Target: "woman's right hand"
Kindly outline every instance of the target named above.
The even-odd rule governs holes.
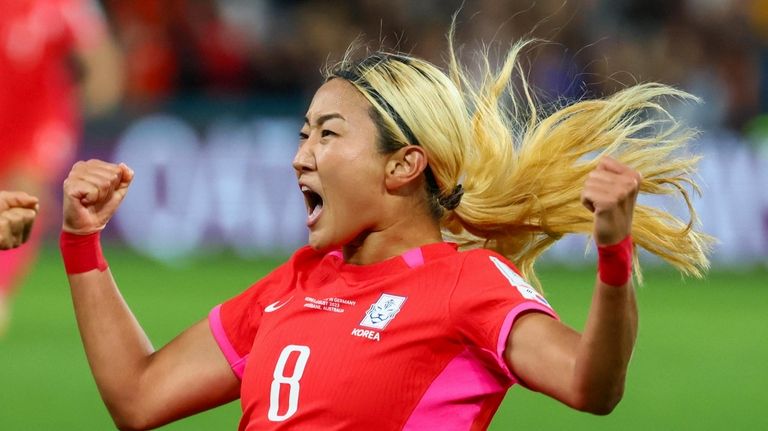
[[[93,159],[84,162],[80,161],[73,166],[63,185],[63,230],[70,233],[84,235],[102,230],[118,208],[126,194],[134,175],[133,170],[123,163],[115,164]]]

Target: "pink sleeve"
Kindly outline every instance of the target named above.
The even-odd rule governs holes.
[[[215,339],[236,376],[241,380],[248,356],[248,354],[242,355],[236,350],[229,338],[224,328],[221,318],[221,304],[212,309],[208,316],[210,328]]]
[[[258,283],[246,291],[222,304],[218,305],[212,309],[208,316],[209,326],[213,336],[236,376],[241,379],[260,321],[261,311],[258,298],[258,286],[262,283]]]
[[[504,353],[507,338],[517,318],[528,312],[540,312],[558,319],[557,315],[543,296],[526,282],[517,272],[513,265],[501,256],[486,250],[476,250],[470,253],[462,267],[461,274],[451,295],[449,308],[452,320],[469,345],[485,352],[486,356],[492,359],[493,367],[505,375],[513,384],[518,380],[508,368],[504,359]]]
[[[516,319],[524,313],[533,311],[543,313],[549,315],[559,321],[559,316],[548,306],[528,301],[524,301],[511,309],[504,319],[500,329],[497,341],[495,353],[495,358],[498,365],[513,382],[517,382],[518,380],[507,366],[504,358],[504,354],[507,340]]]
[[[278,297],[287,289],[291,289],[293,285],[291,281],[294,275],[293,269],[296,254],[292,259],[274,270],[265,277],[240,294],[213,308],[208,317],[210,329],[223,354],[227,360],[238,378],[242,378],[247,364],[247,360],[258,331],[263,313],[264,305]]]

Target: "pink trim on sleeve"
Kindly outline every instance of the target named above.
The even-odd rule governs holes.
[[[505,318],[500,331],[497,344],[496,359],[501,368],[514,382],[518,382],[517,377],[512,374],[511,370],[509,370],[504,359],[504,353],[506,346],[506,342],[513,325],[516,320],[523,312],[532,311],[542,312],[558,320],[559,316],[550,308],[541,304],[531,301],[526,301],[512,308]]]
[[[415,268],[424,265],[424,259],[421,248],[417,247],[406,252],[401,255],[406,264],[411,268]]]
[[[248,355],[240,357],[227,336],[222,323],[220,314],[221,304],[213,308],[209,314],[209,325],[214,338],[238,379],[242,379],[243,372],[247,361]]]

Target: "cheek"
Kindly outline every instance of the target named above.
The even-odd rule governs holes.
[[[334,187],[328,194],[332,200],[331,204],[333,213],[347,217],[361,218],[375,208],[375,201],[376,197],[375,188],[375,183],[370,176],[362,175],[358,172],[348,172],[347,176],[339,169],[339,173],[338,181]]]
[[[349,198],[374,195],[383,182],[383,167],[379,164],[378,156],[363,151],[329,152],[322,155],[323,168],[321,174],[321,179],[328,195],[338,194],[337,198]],[[322,162],[319,157],[318,162]]]
[[[327,194],[329,198],[328,208],[333,221],[334,231],[349,240],[355,237],[362,231],[372,228],[378,224],[378,218],[381,213],[379,198],[380,182],[370,166],[363,167],[356,164],[355,169],[348,169],[340,168],[332,172],[333,180],[329,179]]]
[[[336,220],[340,223],[349,223],[358,224],[352,217],[362,222],[368,219],[368,215],[376,208],[376,200],[383,188],[384,172],[384,159],[376,152],[374,141],[366,142],[363,137],[351,137],[339,139],[319,148],[316,157],[318,168],[323,187],[331,212],[345,220]]]

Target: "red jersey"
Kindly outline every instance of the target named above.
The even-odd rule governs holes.
[[[77,137],[77,95],[70,69],[70,56],[76,47],[87,48],[105,35],[103,20],[90,2],[83,0],[3,0],[0,4],[0,171],[19,163],[29,163],[44,171],[58,168],[74,156]]]
[[[523,280],[504,257],[484,249],[459,252],[454,244],[438,243],[417,248],[384,262],[361,266],[346,264],[339,251],[322,255],[305,246],[286,263],[240,295],[213,309],[208,317],[213,334],[241,383],[242,418],[239,430],[321,429],[326,430],[485,430],[509,387],[517,381],[503,361],[506,339],[516,318],[526,311],[538,311],[557,317],[544,298]]]

